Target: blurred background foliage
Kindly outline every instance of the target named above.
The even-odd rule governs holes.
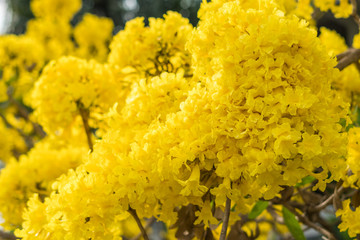
[[[83,0],[83,4],[82,8],[75,16],[72,22],[74,25],[81,20],[84,13],[89,12],[101,16],[105,16],[113,19],[115,26],[114,33],[115,33],[124,28],[125,22],[139,16],[145,17],[145,21],[147,24],[147,17],[162,17],[163,14],[170,10],[180,12],[184,17],[188,18],[193,25],[196,25],[198,21],[197,14],[201,1],[202,0]],[[26,28],[26,22],[30,19],[34,17],[30,9],[30,0],[6,0],[9,8],[11,11],[11,20],[8,24],[7,31],[9,33],[20,34],[25,32]]]

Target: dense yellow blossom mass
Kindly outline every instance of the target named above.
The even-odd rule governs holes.
[[[196,225],[202,222],[206,226],[217,222],[210,214],[210,202],[205,200],[208,194],[214,195],[216,206],[223,206],[227,196],[237,205],[236,212],[247,213],[251,205],[261,198],[270,199],[275,197],[285,185],[292,186],[310,174],[318,179],[318,187],[324,191],[326,181],[339,180],[347,168],[342,157],[346,152],[346,137],[339,122],[341,118],[346,118],[347,106],[331,89],[330,83],[340,74],[335,68],[335,60],[330,58],[313,30],[309,29],[306,22],[291,15],[285,15],[273,1],[264,1],[264,5],[243,1],[214,1],[210,3],[204,2],[200,11],[201,22],[186,44],[192,56],[194,74],[191,85],[182,76],[167,73],[151,79],[147,78],[132,85],[119,117],[112,120],[111,128],[95,146],[94,151],[83,165],[59,179],[54,186],[56,190],[44,203],[33,198],[25,215],[24,229],[16,233],[24,239],[49,236],[53,239],[87,239],[92,238],[113,239],[116,223],[129,217],[128,208],[135,209],[140,217],[154,216],[168,224],[176,223],[177,214],[174,209],[191,204],[198,206]],[[166,23],[171,16],[178,17],[171,13],[162,20],[151,20],[145,41],[127,40],[134,43],[131,54],[143,53],[140,58],[130,57],[121,59],[122,51],[131,49],[119,46],[122,38],[136,36],[144,29],[142,19],[136,19],[128,23],[124,31],[119,33],[113,43],[109,59],[110,64],[123,68],[129,66],[136,68],[139,64],[146,69],[136,69],[145,76],[157,52],[158,36],[150,34],[159,26],[152,22]],[[174,46],[181,33],[177,30],[172,30],[178,34],[169,35],[168,46]],[[147,42],[154,42],[152,49]],[[160,70],[172,72],[171,68]],[[124,125],[131,120],[134,124]],[[39,216],[42,220],[34,222]]]
[[[356,125],[359,103],[360,75],[354,63],[340,72],[336,67],[337,55],[348,50],[344,40],[333,31],[321,27],[319,37],[312,19],[314,11],[332,11],[336,17],[348,17],[352,11],[352,5],[346,1],[300,0],[223,0],[203,1],[198,14],[200,21],[195,28],[181,14],[169,11],[161,18],[150,18],[148,27],[141,16],[128,22],[123,30],[112,37],[114,23],[109,19],[86,13],[75,27],[69,22],[81,6],[81,1],[31,0],[31,7],[35,18],[29,21],[25,34],[0,36],[0,134],[8,137],[0,139],[0,160],[6,164],[0,172],[0,212],[5,221],[2,226],[22,239],[83,240],[133,238],[139,231],[136,225],[145,224],[145,219],[162,221],[170,229],[168,239],[174,239],[187,232],[189,238],[205,238],[210,231],[211,236],[219,237],[226,212],[230,208],[229,234],[257,235],[261,239],[266,239],[272,227],[283,233],[287,219],[275,222],[281,205],[289,204],[290,199],[298,203],[291,215],[303,211],[304,219],[314,206],[305,209],[298,206],[307,202],[302,192],[305,178],[311,179],[312,189],[322,191],[335,182],[349,188],[358,188],[360,171],[359,158],[359,129]],[[353,222],[359,208],[346,199],[336,213],[343,220],[338,228],[352,236],[360,233],[359,224]],[[264,211],[252,219],[248,216],[259,201],[265,203]],[[354,47],[360,47],[357,35],[354,39]],[[332,199],[339,199],[335,190]],[[42,128],[46,133],[46,137],[41,135]],[[354,122],[351,126],[349,114]]]

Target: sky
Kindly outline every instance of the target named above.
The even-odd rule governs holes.
[[[0,34],[5,34],[6,30],[7,23],[10,21],[11,15],[9,12],[8,6],[6,0],[0,0]]]

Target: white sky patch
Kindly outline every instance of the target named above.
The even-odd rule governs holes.
[[[9,24],[11,21],[11,14],[7,3],[6,0],[0,0],[0,35],[3,34],[5,34]]]
[[[138,5],[137,0],[126,0],[124,1],[123,2],[123,6],[125,10],[132,11],[136,10],[138,7]]]
[[[4,221],[0,212],[0,224],[4,223]],[[0,226],[0,230],[3,230],[3,227]]]

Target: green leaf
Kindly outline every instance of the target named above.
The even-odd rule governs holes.
[[[342,118],[341,118],[339,122],[339,123],[342,127],[346,127],[347,124],[346,119]]]
[[[301,182],[296,184],[295,187],[298,187],[303,186],[307,184],[312,183],[315,179],[315,177],[311,176],[307,176],[301,179],[303,180]]]
[[[294,240],[306,240],[306,239],[299,223],[296,218],[294,214],[287,209],[287,208],[283,206],[282,211],[285,224],[294,238],[296,239]]]
[[[251,211],[248,215],[248,218],[252,220],[259,216],[267,207],[269,203],[270,202],[266,201],[259,200],[254,206]]]

